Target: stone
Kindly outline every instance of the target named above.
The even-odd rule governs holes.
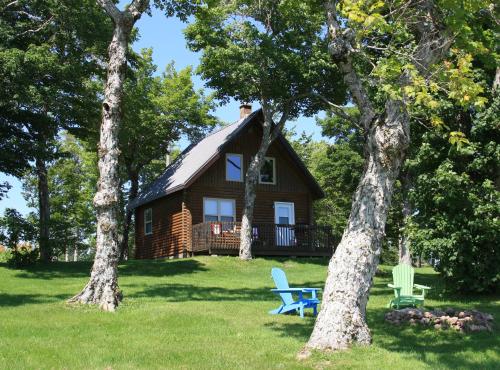
[[[438,330],[441,329],[442,325],[441,327],[441,324],[436,324],[435,323],[434,328]]]
[[[424,317],[428,318],[432,318],[433,316],[433,314],[431,312],[427,311],[424,313]]]
[[[445,313],[449,316],[454,316],[455,314],[455,310],[453,308],[449,307],[445,309]]]
[[[425,317],[424,317],[420,319],[420,323],[424,325],[429,325],[430,323],[430,319]]]
[[[458,319],[457,317],[451,317],[446,321],[451,325],[453,325],[457,323]]]
[[[464,318],[466,316],[464,312],[462,310],[460,313],[459,311],[458,317],[460,318]]]

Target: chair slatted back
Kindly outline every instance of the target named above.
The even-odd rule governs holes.
[[[289,289],[289,285],[286,276],[285,272],[281,269],[279,268],[272,268],[271,274],[274,281],[277,289]],[[280,295],[285,305],[292,304],[294,301],[291,293],[280,293]]]
[[[401,287],[401,295],[409,296],[413,294],[414,268],[409,265],[405,264],[399,264],[393,268],[392,272],[394,285]]]

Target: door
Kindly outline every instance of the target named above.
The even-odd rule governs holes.
[[[295,245],[295,238],[294,229],[293,225],[295,224],[294,207],[294,203],[282,202],[275,202],[274,206],[275,212],[276,236],[276,246],[291,246]]]

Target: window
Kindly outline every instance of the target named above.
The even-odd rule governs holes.
[[[144,234],[147,235],[151,235],[152,233],[152,208],[149,208],[144,211]]]
[[[262,184],[275,184],[276,182],[276,171],[275,158],[267,157],[266,157],[263,165],[260,171],[259,182]]]
[[[204,198],[204,222],[214,222],[218,221],[225,222],[235,222],[235,201],[231,199]]]
[[[229,181],[239,181],[239,182],[243,181],[243,156],[239,154],[228,153],[226,156],[226,180]]]

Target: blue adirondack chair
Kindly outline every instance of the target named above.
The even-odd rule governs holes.
[[[282,302],[281,306],[276,309],[269,311],[270,314],[282,314],[294,311],[300,313],[300,317],[304,318],[304,308],[313,308],[313,313],[315,317],[317,313],[317,306],[320,302],[316,292],[322,289],[317,288],[290,288],[284,271],[278,268],[272,268],[271,274],[276,286],[276,289],[271,289],[271,291],[277,294],[281,297]],[[304,298],[303,294],[311,294],[311,298]],[[293,294],[298,294],[298,299],[294,301]]]

